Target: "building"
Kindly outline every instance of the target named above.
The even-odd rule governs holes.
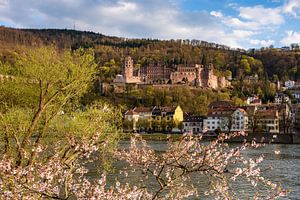
[[[154,107],[152,110],[152,121],[160,122],[164,121],[168,122],[172,121],[176,124],[178,124],[183,121],[183,112],[180,106],[176,106],[178,107]]]
[[[197,87],[205,87],[217,89],[218,88],[224,88],[230,86],[230,82],[224,77],[219,77],[215,75],[214,74],[214,68],[212,64],[210,64],[207,66],[197,64],[193,66],[190,66],[178,65],[175,71],[170,73],[170,79],[173,84],[184,82]]]
[[[257,96],[255,94],[254,96],[250,96],[246,98],[246,101],[245,101],[247,105],[261,105],[262,103],[261,99]]]
[[[133,128],[133,130],[137,130],[141,128],[145,129],[160,130],[164,130],[167,128],[172,128],[179,125],[183,120],[183,112],[180,106],[174,107],[158,107],[154,106],[156,107],[136,107],[125,112],[125,119],[132,122]]]
[[[132,83],[136,84],[137,83],[141,83],[141,79],[139,69],[135,70],[134,69],[134,62],[132,58],[128,56],[128,57],[125,58],[124,63],[122,67],[122,75],[117,75],[114,80],[115,83]]]
[[[213,132],[217,130],[218,128],[219,130],[221,125],[223,115],[221,114],[217,114],[212,112],[208,114],[206,119],[203,120],[203,128],[204,132]]]
[[[206,118],[203,116],[191,116],[187,115],[189,116],[185,116],[183,122],[183,131],[186,132],[198,133],[203,132],[203,120]]]
[[[284,86],[288,88],[289,89],[290,89],[294,88],[295,84],[295,81],[287,80],[289,81],[285,81]]]
[[[298,103],[300,99],[300,91],[298,90],[296,91],[291,91],[292,95],[297,101]]]
[[[134,69],[133,61],[131,57],[126,57],[122,69],[122,75],[118,74],[114,79],[114,83],[131,84],[129,83],[138,84],[152,84],[156,83],[163,84],[182,84],[182,83],[198,87],[207,87],[216,89],[230,86],[230,82],[224,77],[219,77],[214,74],[214,69],[212,64],[207,66],[199,65],[198,64],[189,66],[181,64],[177,65],[168,66],[161,62],[151,62],[145,65],[140,68]]]
[[[223,100],[221,101],[217,101],[211,102],[208,106],[208,108],[212,110],[212,109],[225,108],[232,107],[236,107],[236,106],[233,101],[229,101]]]
[[[171,72],[171,69],[167,67],[164,63],[158,62],[152,62],[142,67],[141,66],[141,70],[140,74],[143,81],[143,82],[150,83],[160,82],[161,83],[166,83],[169,81]]]
[[[241,108],[237,108],[233,113],[231,116],[231,122],[226,127],[231,126],[230,131],[237,131],[235,132],[242,131],[248,131],[248,116],[247,112],[243,109]]]
[[[283,93],[278,93],[275,95],[274,102],[276,103],[280,103],[278,104],[285,103],[291,103],[291,101],[288,95]]]
[[[218,129],[218,130],[227,132],[244,131],[248,131],[248,115],[246,111],[244,109],[235,107],[227,107],[225,108],[217,108],[210,110],[207,116],[207,119],[204,119],[203,126],[205,130],[210,131],[214,131]]]
[[[258,129],[263,132],[270,133],[274,133],[278,134],[279,132],[279,114],[278,110],[268,109],[270,110],[257,110],[255,116],[257,119],[258,125]]]
[[[187,83],[191,85],[195,85],[196,73],[196,71],[195,66],[189,66],[181,65],[177,65],[175,71],[171,73],[169,79],[171,80],[172,84],[178,84],[183,83],[181,82]]]
[[[154,108],[144,107],[136,107],[134,108],[129,110],[125,112],[125,119],[129,120],[127,121],[132,121],[133,129],[133,130],[137,130],[138,128],[137,126],[139,122],[143,121],[151,123],[152,109]]]

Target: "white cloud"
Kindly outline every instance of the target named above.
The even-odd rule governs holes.
[[[284,23],[283,7],[271,8],[267,8],[260,5],[249,7],[239,7],[237,3],[229,5],[228,9],[233,9],[239,12],[237,16],[230,16],[220,11],[188,11],[181,9],[179,1],[184,0],[169,0],[165,1],[157,0],[54,0],[45,0],[41,1],[31,0],[0,0],[0,23],[1,21],[16,27],[45,28],[73,28],[74,22],[78,30],[89,30],[105,34],[131,38],[136,37],[141,38],[178,39],[196,39],[228,45],[234,47],[242,47],[246,48],[251,45],[262,45],[272,43],[272,41],[264,38],[266,32],[275,31]],[[290,10],[295,11],[294,7]]]
[[[241,30],[233,30],[232,32],[235,37],[240,38],[240,39],[249,37],[257,34],[257,33],[253,31]]]
[[[210,14],[215,17],[223,17],[223,14],[221,12],[215,11],[211,11]]]
[[[240,42],[241,36],[249,33],[239,31],[233,32],[226,31],[226,29],[213,15],[221,17],[222,12],[212,12],[211,14],[205,11],[196,11],[190,12],[181,10],[174,1],[148,0],[141,1],[139,0],[104,0],[100,1],[90,0],[42,0],[44,1],[29,0],[25,1],[21,0],[14,0],[7,3],[3,8],[0,5],[0,20],[4,19],[17,27],[48,28],[72,28],[75,22],[77,29],[86,30],[90,30],[110,35],[123,36],[121,37],[158,38],[163,39],[180,38],[197,39],[224,44],[234,47],[241,47]]]
[[[292,15],[294,17],[299,17],[300,9],[300,1],[298,0],[287,0],[283,6],[282,8],[282,12],[288,14]]]
[[[258,6],[250,7],[242,7],[236,8],[239,12],[238,18],[236,17],[228,16],[224,16],[221,12],[213,11],[210,14],[215,17],[219,18],[226,26],[233,27],[237,29],[251,30],[255,30],[264,29],[283,24],[284,22],[284,18],[281,14],[281,9],[277,8],[264,8],[263,6],[259,5]]]
[[[274,45],[274,40],[262,40],[252,39],[248,42],[251,44],[255,46],[267,47],[271,45]]]
[[[0,0],[0,6],[8,5],[7,4],[7,0]]]
[[[281,14],[281,9],[277,8],[266,8],[260,5],[252,7],[240,7],[239,10],[240,13],[239,14],[240,17],[246,20],[250,20],[251,21],[256,22],[260,25],[279,25],[283,23],[284,23],[284,18]]]
[[[286,30],[286,35],[281,41],[280,40],[281,44],[288,46],[293,43],[300,43],[300,32],[296,32],[291,30],[287,31]]]

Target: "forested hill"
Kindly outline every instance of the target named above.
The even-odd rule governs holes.
[[[120,70],[121,63],[124,56],[128,55],[132,56],[136,64],[142,65],[150,61],[164,62],[170,65],[173,64],[191,64],[200,63],[204,64],[213,63],[220,72],[230,70],[235,74],[241,57],[241,51],[223,49],[216,44],[205,42],[206,46],[186,44],[183,45],[181,41],[177,41],[171,40],[165,41],[153,39],[129,39],[107,36],[97,33],[82,31],[59,29],[17,29],[2,27],[0,27],[0,40],[2,54],[6,54],[8,49],[14,48],[18,45],[29,46],[54,45],[58,46],[60,48],[69,48],[76,49],[80,47],[89,48],[94,48],[99,66],[106,66],[110,68],[115,68],[114,71],[110,71],[109,75],[115,74],[115,70]]]
[[[92,48],[95,50],[96,58],[103,77],[106,81],[111,81],[116,73],[120,73],[122,60],[127,55],[132,56],[136,64],[143,65],[149,62],[163,62],[170,66],[173,64],[192,64],[199,63],[204,64],[213,63],[217,70],[216,71],[222,73],[226,72],[231,73],[233,77],[239,79],[246,75],[251,75],[258,74],[262,79],[266,73],[271,77],[282,79],[296,79],[300,78],[300,67],[297,66],[300,61],[300,55],[296,52],[287,52],[274,49],[267,49],[260,51],[255,51],[248,54],[244,51],[231,49],[221,45],[206,42],[199,44],[188,44],[183,41],[177,40],[135,39],[128,39],[103,35],[103,34],[85,31],[70,30],[64,29],[17,29],[0,27],[0,52],[1,60],[10,58],[10,51],[19,46],[31,46],[54,45],[62,49],[67,48],[76,49],[80,47],[87,48]]]
[[[256,51],[253,56],[257,59],[261,60],[264,66],[265,70],[271,79],[271,76],[273,80],[279,79],[282,81],[290,79],[295,80],[300,80],[300,53],[298,50],[294,51],[282,51],[278,49],[265,49],[260,51]]]

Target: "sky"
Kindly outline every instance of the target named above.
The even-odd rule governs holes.
[[[130,38],[175,39],[195,39],[227,45],[234,48],[244,48],[244,49],[265,47],[272,45],[276,47],[288,46],[292,43],[300,43],[300,0],[0,0],[0,25],[17,28],[64,28],[73,29],[75,24],[75,30],[84,30],[98,32],[106,35]]]

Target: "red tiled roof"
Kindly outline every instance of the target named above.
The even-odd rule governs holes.
[[[209,106],[210,109],[216,108],[227,107],[233,107],[236,105],[231,101],[216,101],[209,104]]]
[[[150,107],[135,107],[133,110],[133,112],[138,113],[152,112],[152,109],[154,108]]]
[[[238,110],[246,115],[248,115],[248,114],[244,109],[240,108],[238,108]]]
[[[131,109],[127,111],[126,110],[125,115],[133,115],[133,110]]]
[[[257,110],[256,112],[256,116],[260,119],[274,119],[278,117],[278,112],[277,110],[273,110],[269,109],[271,110]]]

